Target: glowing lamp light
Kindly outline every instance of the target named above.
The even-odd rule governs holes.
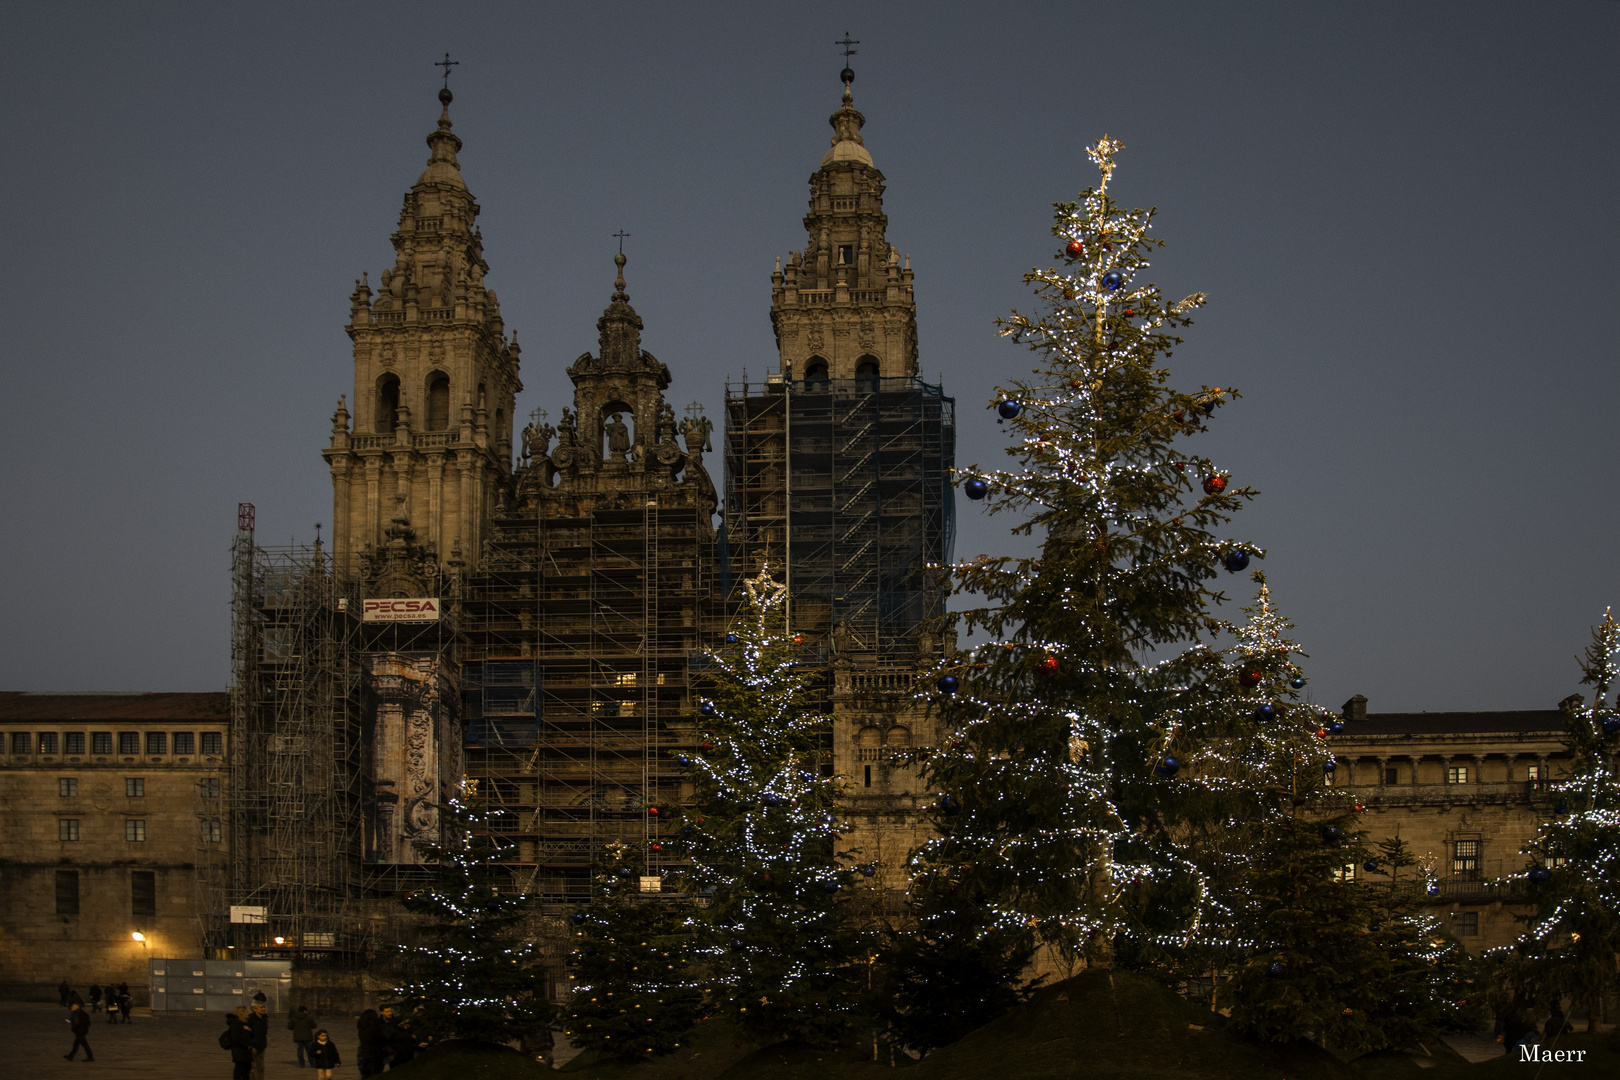
[[[140,931],[134,931],[131,935],[132,940],[136,942],[145,942],[146,938],[144,934]]]
[[[285,944],[285,938],[281,936],[277,936],[273,938],[273,943],[279,946]]]

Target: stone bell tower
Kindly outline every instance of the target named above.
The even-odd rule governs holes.
[[[846,66],[841,74],[844,85],[842,107],[828,118],[834,130],[830,146],[810,180],[809,211],[804,218],[808,247],[789,253],[787,264],[772,273],[772,317],[781,361],[780,373],[789,380],[805,380],[916,376],[918,355],[915,306],[910,265],[888,241],[882,201],[885,186],[860,133],[866,119],[852,104],[853,71]]]
[[[361,573],[363,554],[377,555],[405,530],[435,568],[478,559],[498,491],[511,475],[513,407],[520,383],[518,344],[505,335],[496,293],[483,284],[488,270],[475,220],[480,209],[460,173],[457,156],[463,142],[451,132],[449,89],[439,91],[443,107],[436,129],[425,139],[431,151],[426,168],[406,195],[393,242],[397,261],[382,275],[375,295],[366,277],[355,283],[347,331],[353,343],[354,386],[352,411],[342,398],[334,415],[330,446],[322,451],[331,469],[334,494],[333,558],[341,576]]]

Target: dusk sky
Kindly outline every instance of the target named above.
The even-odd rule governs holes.
[[[768,283],[774,259],[802,246],[808,179],[828,145],[847,28],[867,146],[887,180],[888,237],[914,265],[922,366],[959,404],[958,462],[1000,467],[1007,432],[985,408],[996,385],[1029,370],[1030,355],[995,335],[993,319],[1030,301],[1022,273],[1052,261],[1051,205],[1095,181],[1084,148],[1106,132],[1126,144],[1110,191],[1125,205],[1159,207],[1154,278],[1171,297],[1203,290],[1210,300],[1170,364],[1176,384],[1239,387],[1199,447],[1261,495],[1230,533],[1262,547],[1275,601],[1297,623],[1313,700],[1332,707],[1361,692],[1373,711],[1549,708],[1578,688],[1575,655],[1620,589],[1616,490],[1620,275],[1620,2],[1575,0],[1537,4],[646,4],[18,4],[1,17],[11,164],[0,178],[6,241],[0,267],[0,595],[0,690],[223,690],[228,684],[229,549],[238,501],[257,504],[260,543],[306,542],[333,511],[323,459],[335,401],[353,385],[346,321],[353,278],[388,267],[401,199],[424,165],[447,50],[462,171],[480,206],[489,282],[524,350],[518,416],[571,401],[564,366],[596,344],[595,322],[612,292],[614,232],[627,230],[628,292],[646,324],[642,345],[671,367],[676,410],[697,399],[719,424],[725,378],[760,377],[774,362]],[[1011,550],[1007,519],[959,498],[957,557]],[[1223,582],[1239,600],[1251,590],[1240,575]]]

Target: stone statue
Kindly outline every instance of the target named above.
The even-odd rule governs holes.
[[[610,462],[627,462],[630,449],[629,430],[622,420],[619,413],[614,412],[604,427],[607,437]]]
[[[522,455],[526,459],[546,457],[549,452],[551,439],[556,432],[550,424],[537,425],[532,422],[523,429],[522,438]]]
[[[576,422],[569,407],[563,406],[557,434],[560,447],[573,447],[577,436]]]
[[[840,618],[834,625],[832,632],[832,642],[834,651],[838,653],[846,653],[856,648],[857,644],[854,634],[846,620]]]
[[[713,424],[706,416],[698,415],[689,418],[684,422],[683,431],[687,453],[695,455],[712,451],[711,436]]]

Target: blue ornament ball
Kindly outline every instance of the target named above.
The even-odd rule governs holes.
[[[1549,870],[1542,866],[1538,866],[1529,871],[1528,878],[1531,883],[1539,886],[1547,883],[1550,879],[1551,875]]]
[[[1302,675],[1296,675],[1289,679],[1288,685],[1293,689],[1297,690],[1303,688],[1307,682]]]
[[[1120,272],[1116,270],[1108,272],[1101,280],[1102,287],[1108,291],[1114,291],[1122,286],[1124,279],[1124,275]]]
[[[734,633],[727,633],[725,640],[727,644],[736,644],[739,640],[737,635]]]
[[[1555,806],[1555,814],[1562,816],[1569,814],[1569,808],[1567,804],[1561,803]]]
[[[1325,842],[1332,843],[1338,842],[1342,837],[1342,830],[1336,826],[1326,826],[1321,831],[1322,838]]]
[[[1611,714],[1604,717],[1601,721],[1601,728],[1604,734],[1609,735],[1613,735],[1620,731],[1620,716]]]
[[[963,484],[963,491],[970,500],[978,501],[984,499],[988,492],[988,485],[981,479],[973,478]]]
[[[941,800],[941,806],[946,816],[953,816],[959,813],[961,808],[959,804],[953,799],[948,796]]]
[[[704,716],[709,717],[715,716],[717,711],[713,702],[707,701],[703,701],[700,707],[700,711]]]
[[[869,878],[875,875],[876,869],[875,865],[869,865],[860,867],[859,870],[862,875]]]
[[[677,756],[677,763],[683,767],[691,765],[691,759],[686,755],[682,754]]]
[[[1426,890],[1428,896],[1439,896],[1441,889],[1438,882],[1431,881],[1428,884]]]
[[[1336,721],[1328,726],[1329,733],[1334,735],[1341,734],[1344,730],[1345,726],[1342,721]]]
[[[1336,762],[1332,759],[1328,759],[1327,761],[1323,762],[1322,767],[1324,774],[1331,774],[1335,772],[1337,767]]]
[[[741,951],[746,947],[746,943],[740,939],[732,938],[729,943],[732,952]]]
[[[572,922],[576,925],[582,925],[587,921],[587,917],[585,913],[581,911],[577,911],[572,913],[570,917]]]
[[[1256,719],[1261,722],[1270,722],[1275,718],[1277,709],[1274,704],[1268,702],[1262,704],[1257,707],[1254,714]]]
[[[1007,399],[1000,402],[997,406],[997,411],[1000,417],[1004,419],[1012,419],[1017,417],[1021,412],[1022,407],[1019,401],[1011,399]]]
[[[1173,757],[1166,757],[1159,764],[1155,770],[1160,776],[1168,778],[1175,776],[1178,773],[1181,766],[1178,760]]]
[[[1364,869],[1368,872],[1377,872],[1379,868],[1379,864],[1374,860],[1368,860],[1364,865]]]
[[[942,694],[951,695],[956,693],[959,688],[959,681],[957,677],[953,675],[945,675],[939,679],[936,685],[938,689]]]
[[[1272,977],[1281,977],[1285,972],[1285,967],[1281,962],[1273,961],[1268,965],[1268,974]]]
[[[1238,549],[1230,552],[1224,557],[1224,564],[1227,571],[1233,573],[1241,572],[1249,565],[1250,557],[1246,551]]]
[[[620,879],[628,879],[635,875],[629,867],[622,866],[617,869],[616,874]]]
[[[1381,924],[1374,923],[1369,926],[1370,931],[1375,933],[1381,931]]]
[[[830,894],[838,891],[840,887],[839,883],[836,881],[829,880],[822,883],[824,891]]]

